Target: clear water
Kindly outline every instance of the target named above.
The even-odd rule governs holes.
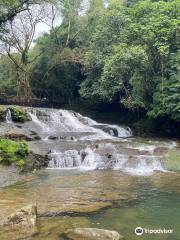
[[[99,214],[90,217],[93,226],[100,228],[112,229],[116,230],[126,237],[127,240],[136,239],[144,239],[158,240],[163,239],[176,240],[180,239],[180,226],[179,228],[180,220],[180,195],[176,194],[164,193],[156,192],[156,194],[151,193],[151,196],[146,196],[142,199],[137,202],[129,204],[124,207],[118,207],[109,209]],[[140,227],[150,229],[173,229],[174,234],[145,234],[141,236],[136,236],[134,232],[136,227]]]
[[[26,181],[20,182],[10,187],[0,189],[1,198],[0,205],[1,214],[11,212],[19,207],[33,203],[37,204],[40,216],[38,222],[36,232],[33,236],[24,239],[41,240],[50,240],[63,239],[60,236],[66,229],[77,227],[89,227],[102,228],[119,231],[128,240],[144,239],[159,240],[180,240],[180,230],[179,226],[180,220],[180,174],[164,173],[158,173],[152,176],[133,176],[117,171],[98,171],[84,172],[77,170],[68,170],[64,171],[60,170],[47,170],[27,177]],[[138,226],[152,229],[165,228],[174,230],[174,234],[149,235],[145,235],[138,237],[134,234],[134,229]],[[21,234],[13,231],[5,232],[0,231],[0,239],[6,240],[13,239],[22,239],[18,235],[22,237]],[[98,204],[107,202],[112,204],[101,208]],[[71,209],[74,214],[69,214],[68,208],[73,202],[73,206]],[[60,216],[53,216],[49,213],[60,213]],[[94,207],[98,207],[91,212]],[[48,217],[44,215],[50,214]],[[84,208],[87,202],[87,207]]]

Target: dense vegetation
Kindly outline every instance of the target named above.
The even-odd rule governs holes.
[[[29,150],[27,144],[23,142],[17,142],[10,140],[0,139],[0,164],[8,166],[13,164],[21,168],[24,166],[25,162],[26,159],[29,153]]]
[[[50,31],[37,39],[34,46],[28,49],[25,47],[21,52],[12,53],[13,59],[17,60],[18,66],[9,58],[8,54],[2,54],[0,61],[0,85],[1,93],[8,95],[19,95],[19,85],[24,81],[19,81],[19,75],[22,79],[22,71],[19,66],[24,69],[28,76],[25,76],[27,88],[30,84],[33,96],[46,99],[53,103],[67,104],[71,104],[86,100],[95,106],[114,105],[119,106],[119,111],[123,113],[127,112],[133,116],[138,116],[142,118],[160,123],[164,123],[177,124],[180,120],[180,6],[180,0],[164,1],[141,0],[137,1],[127,1],[126,4],[119,0],[109,0],[107,8],[102,0],[90,0],[88,9],[82,10],[82,0],[65,1],[56,1],[56,4],[61,3],[61,15],[64,17],[60,26],[53,26]],[[30,90],[22,92],[30,97]],[[22,62],[23,54],[25,54],[26,59]]]

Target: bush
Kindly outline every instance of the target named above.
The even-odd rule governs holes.
[[[12,120],[15,122],[19,122],[23,123],[27,121],[31,121],[31,118],[30,117],[26,111],[27,110],[22,109],[19,107],[11,107],[9,108],[11,112]]]
[[[28,146],[25,142],[17,142],[10,140],[0,139],[0,164],[8,166],[9,165],[14,164],[19,167],[23,167],[27,156],[29,155],[29,151]]]

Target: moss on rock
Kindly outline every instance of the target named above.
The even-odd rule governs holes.
[[[31,121],[31,118],[27,112],[27,111],[19,107],[11,107],[9,108],[11,112],[12,120],[15,122],[19,122],[23,123],[27,121]]]
[[[24,142],[16,142],[11,140],[1,139],[0,140],[0,164],[5,165],[9,165],[14,164],[17,166],[21,168],[23,168],[25,161],[29,154],[29,150],[28,145]]]

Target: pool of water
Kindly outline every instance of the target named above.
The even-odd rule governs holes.
[[[1,198],[0,201],[0,209],[1,215],[13,212],[17,209],[28,204],[37,204],[39,215],[36,231],[33,236],[29,237],[22,236],[22,232],[6,231],[0,231],[0,239],[5,240],[13,239],[52,240],[57,240],[62,239],[61,234],[68,229],[76,227],[89,227],[102,228],[119,231],[127,240],[145,239],[158,240],[176,240],[180,239],[180,230],[179,226],[180,220],[180,173],[164,173],[158,172],[151,176],[132,176],[119,171],[96,171],[84,172],[76,170],[72,171],[56,170],[46,170],[27,177],[26,181],[21,181],[11,186],[0,189]],[[150,229],[173,229],[173,234],[145,234],[141,236],[136,236],[134,232],[136,227],[140,227]]]
[[[180,194],[173,194],[157,192],[150,195],[152,196],[147,196],[136,202],[130,204],[123,207],[117,207],[111,208],[101,213],[90,217],[92,225],[104,228],[117,230],[125,236],[127,240],[136,239],[149,239],[153,240],[167,239],[176,240],[180,239],[180,230],[179,226],[180,220]],[[141,236],[136,236],[134,232],[136,227],[140,227],[148,229],[173,229],[173,234],[145,234]]]

